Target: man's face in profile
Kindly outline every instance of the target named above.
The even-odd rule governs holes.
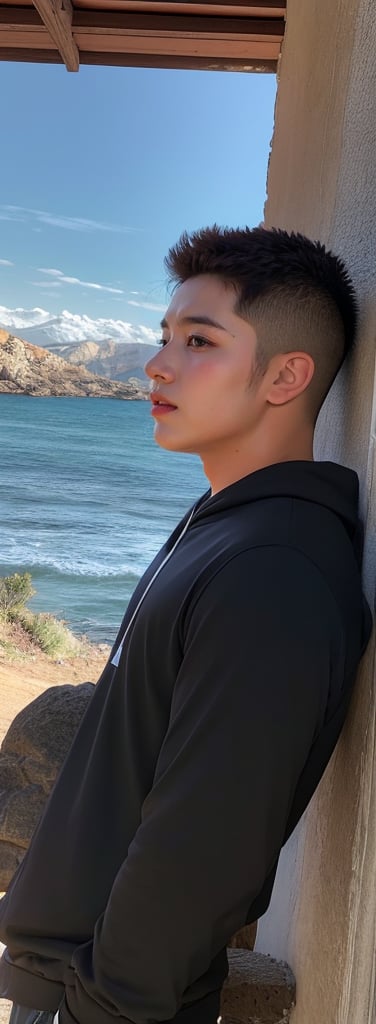
[[[147,363],[145,369],[153,383],[154,401],[160,394],[161,404],[153,404],[152,412],[155,419],[155,441],[168,450],[198,453],[201,457],[221,450],[222,445],[242,443],[252,429],[257,411],[257,389],[251,387],[256,361],[256,335],[251,325],[241,318],[234,310],[236,295],[234,288],[214,275],[202,275],[188,280],[177,289],[162,321],[161,351]]]

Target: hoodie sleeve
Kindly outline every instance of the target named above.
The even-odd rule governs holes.
[[[335,602],[319,570],[299,552],[278,546],[248,551],[232,558],[198,596],[185,621],[184,653],[173,696],[169,726],[157,764],[153,787],[144,803],[141,823],[115,880],[104,916],[98,920],[93,941],[76,949],[59,1024],[108,1024],[119,1016],[129,1022],[169,1021],[181,1007],[185,990],[206,972],[212,960],[245,921],[249,906],[260,891],[279,854],[296,785],[324,716],[329,688],[334,630],[338,641],[339,626]]]

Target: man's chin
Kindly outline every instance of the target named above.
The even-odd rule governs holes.
[[[168,451],[179,453],[198,454],[196,445],[195,446],[186,439],[185,440],[166,436],[163,436],[163,432],[156,429],[154,435],[154,439],[158,446]]]

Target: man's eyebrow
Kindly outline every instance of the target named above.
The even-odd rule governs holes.
[[[212,327],[225,331],[227,330],[223,325],[211,318],[207,316],[198,314],[183,317],[179,320],[183,324],[194,324]],[[160,325],[162,329],[168,329],[169,325],[167,320],[165,317],[161,320]]]

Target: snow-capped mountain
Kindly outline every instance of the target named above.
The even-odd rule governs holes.
[[[109,339],[125,343],[130,342],[150,345],[155,344],[159,333],[143,325],[135,326],[125,321],[106,318],[95,319],[83,314],[74,314],[67,310],[63,310],[60,314],[55,315],[39,307],[27,310],[21,308],[11,309],[0,305],[0,327],[16,332],[29,342],[44,347],[49,347],[91,341],[99,342]]]
[[[73,314],[65,310],[56,316],[38,307],[30,310],[18,309],[12,310],[0,305],[0,327],[21,336],[23,340],[46,349],[61,356],[70,363],[82,365],[90,372],[115,380],[126,381],[133,376],[145,381],[144,366],[153,354],[158,333],[142,325],[134,326],[124,321],[100,318],[96,320],[84,315]]]

